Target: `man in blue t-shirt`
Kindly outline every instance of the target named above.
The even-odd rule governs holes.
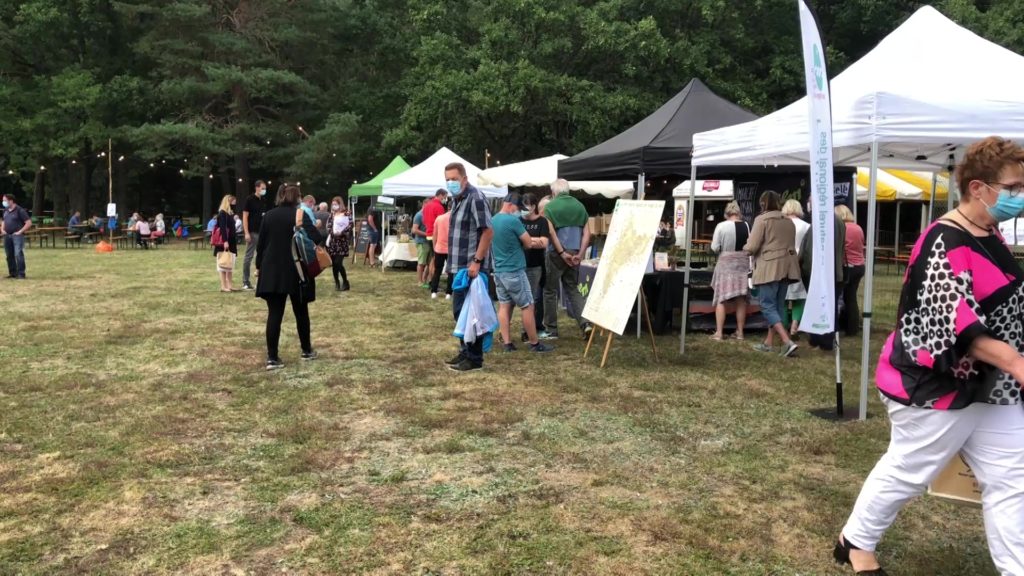
[[[524,249],[546,248],[548,239],[543,237],[531,237],[525,228],[520,218],[521,202],[518,193],[508,193],[504,200],[501,211],[492,218],[493,238],[491,248],[494,261],[494,278],[499,304],[498,319],[505,352],[511,352],[517,350],[510,337],[510,326],[513,304],[521,309],[523,326],[527,334],[530,350],[534,352],[549,352],[555,348],[539,342],[534,315],[534,303],[530,282],[526,273],[526,261]]]

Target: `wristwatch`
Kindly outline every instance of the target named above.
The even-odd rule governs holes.
[[[483,260],[475,257],[471,260],[475,263],[480,264],[484,263],[483,262]]]

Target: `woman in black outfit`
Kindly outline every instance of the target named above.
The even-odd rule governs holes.
[[[267,355],[266,370],[274,370],[284,367],[277,350],[286,301],[290,298],[302,350],[301,359],[312,360],[318,356],[311,344],[308,304],[315,300],[315,280],[304,273],[301,279],[297,269],[292,250],[298,204],[302,195],[298,186],[286,186],[277,196],[276,207],[265,214],[259,238],[256,265],[258,276],[256,295],[267,301],[268,315],[266,327]],[[321,234],[309,219],[304,218],[302,227],[314,242],[318,244],[322,242]]]
[[[221,292],[233,292],[232,279],[234,261],[237,254],[237,237],[234,216],[234,210],[236,206],[236,198],[232,195],[225,195],[222,199],[217,216],[217,222],[223,242],[212,247],[215,258],[222,252],[229,251],[232,255],[230,267],[217,266],[221,285]]]

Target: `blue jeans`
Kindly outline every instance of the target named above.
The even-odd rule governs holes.
[[[21,235],[8,234],[4,236],[4,246],[8,268],[9,276],[14,277],[25,277],[25,272],[26,268],[25,264],[24,251],[25,237]]]
[[[477,338],[473,343],[467,344],[460,338],[460,353],[475,365],[480,366],[483,364],[483,342],[482,338]],[[452,294],[453,316],[457,323],[468,293],[468,290],[456,291]],[[493,278],[488,277],[488,286],[493,280]],[[486,273],[480,272],[481,276]]]
[[[772,282],[764,284],[757,285],[757,293],[762,313],[769,327],[782,322],[781,309],[785,302],[788,284],[784,282]]]

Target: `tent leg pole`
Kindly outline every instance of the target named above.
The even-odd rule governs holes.
[[[645,196],[645,191],[646,181],[645,174],[641,172],[638,176],[637,185],[637,196],[640,201],[644,200]],[[641,339],[641,297],[639,292],[638,294],[636,304],[637,309],[636,322],[636,338]],[[642,285],[641,287],[641,294],[642,292]]]
[[[866,277],[864,295],[864,306],[863,319],[859,409],[858,418],[864,421],[867,417],[868,381],[870,371],[870,344],[873,301],[873,286],[875,251],[875,237],[873,233],[869,233],[866,257]],[[876,140],[871,146],[870,186],[868,200],[868,216],[867,225],[869,230],[875,230],[876,222],[876,202],[878,162],[878,144]]]
[[[686,252],[682,309],[681,313],[680,348],[679,352],[682,356],[685,352],[686,335],[688,323],[689,297],[691,274],[692,242],[693,214],[697,169],[696,165],[691,165],[690,187],[685,218],[685,242]]]

